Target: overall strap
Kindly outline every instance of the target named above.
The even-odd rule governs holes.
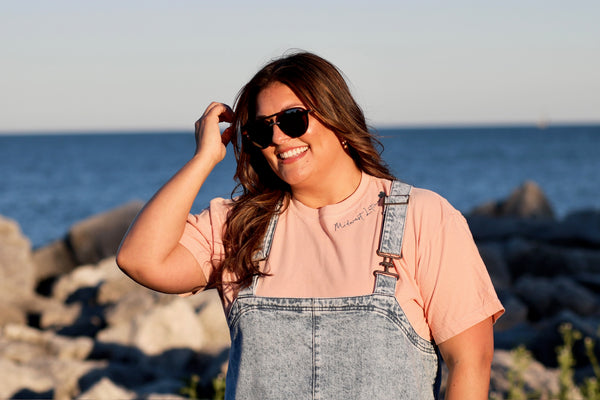
[[[272,217],[267,228],[261,247],[254,256],[253,259],[256,262],[262,261],[267,259],[269,255],[276,226],[277,226],[278,219],[280,214],[280,210],[283,203],[281,199],[276,206],[276,212]]]
[[[275,230],[278,220],[283,202],[281,199],[276,206],[276,212],[272,217],[270,221],[268,226],[260,248],[253,257],[253,261],[256,262],[264,261],[268,258],[271,248]],[[238,296],[253,295],[256,293],[256,288],[258,280],[258,274],[253,276],[252,284],[244,288],[239,292]]]
[[[398,275],[389,271],[393,266],[393,259],[400,259],[406,218],[407,207],[412,186],[395,179],[392,183],[389,195],[384,197],[384,205],[382,229],[379,248],[376,253],[385,259],[379,264],[384,267],[384,271],[375,271],[375,273],[384,273],[396,276]]]

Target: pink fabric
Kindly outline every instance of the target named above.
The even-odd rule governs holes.
[[[492,315],[495,320],[505,311],[498,299],[463,216],[444,199],[431,191],[414,188],[410,197],[401,259],[395,265],[400,277],[396,292],[396,298],[416,332],[424,338],[441,343]],[[381,269],[379,263],[382,259],[376,253],[379,242],[382,219],[379,193],[389,191],[391,182],[364,174],[356,192],[343,202],[318,209],[312,209],[295,200],[281,216],[277,226],[269,259],[263,267],[271,276],[260,279],[256,295],[278,297],[334,297],[372,294],[374,282],[373,271]],[[190,215],[181,243],[195,256],[208,278],[212,268],[210,258],[220,259],[223,251],[221,233],[230,201],[222,199],[213,199],[209,208],[198,215]],[[225,289],[223,303],[227,312],[234,299],[232,291]]]

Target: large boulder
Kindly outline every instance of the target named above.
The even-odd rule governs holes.
[[[18,224],[14,221],[0,216],[0,295],[6,297],[22,296],[23,294],[32,293],[35,287],[35,266],[32,258],[30,241],[22,233]]]
[[[10,323],[24,324],[27,320],[27,311],[28,299],[34,296],[35,280],[35,266],[32,258],[30,241],[23,235],[18,224],[14,221],[0,216],[0,305],[0,326]]]
[[[542,232],[540,237],[549,242],[563,244],[571,246],[577,246],[600,249],[600,210],[593,210],[591,209],[574,212],[568,215],[559,223],[554,225],[549,229]]]
[[[471,214],[480,214],[501,217],[511,216],[521,218],[554,218],[554,211],[549,201],[539,186],[534,181],[526,181],[519,187],[514,190],[506,199],[494,202],[489,202],[474,209]]]
[[[38,282],[70,272],[77,266],[72,252],[64,240],[57,240],[47,245],[39,248],[33,251],[33,259],[36,266],[36,281]]]
[[[117,208],[82,221],[72,226],[68,234],[67,242],[72,250],[75,261],[77,265],[88,264],[93,264],[105,258],[116,254],[121,241],[131,223],[143,206],[143,202],[134,201]]]
[[[551,278],[541,277],[524,276],[517,281],[513,290],[517,295],[528,307],[530,312],[529,317],[535,320],[550,317],[564,310],[569,310],[581,316],[588,316],[597,312],[599,304],[597,296],[591,291],[580,285],[570,278],[565,276],[559,276]]]

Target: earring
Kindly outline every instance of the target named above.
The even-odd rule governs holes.
[[[348,149],[348,145],[346,140],[344,138],[341,143],[345,151],[346,150]]]

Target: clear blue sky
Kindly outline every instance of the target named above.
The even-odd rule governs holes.
[[[1,0],[0,5],[0,132],[41,130],[190,129],[211,100],[231,103],[239,89],[263,63],[293,47],[314,51],[338,65],[348,77],[352,90],[373,126],[402,125],[487,124],[535,123],[542,119],[560,123],[600,122],[600,1],[528,0],[489,1],[311,0],[296,1],[104,0],[100,1],[64,0]]]

